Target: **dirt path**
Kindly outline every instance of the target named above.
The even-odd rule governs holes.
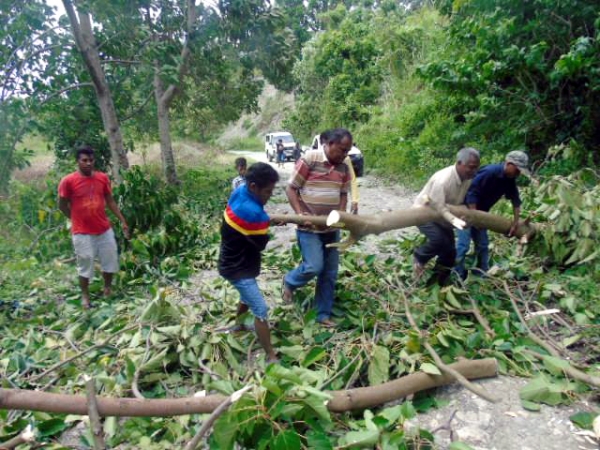
[[[586,402],[578,402],[568,407],[553,407],[543,406],[539,412],[526,411],[520,404],[519,391],[529,380],[522,378],[500,376],[478,382],[503,400],[496,404],[488,403],[458,385],[438,389],[436,398],[448,401],[446,406],[420,414],[407,424],[407,428],[422,428],[430,431],[435,430],[436,442],[440,449],[447,449],[451,442],[451,430],[453,439],[469,444],[474,450],[590,450],[600,448],[589,433],[577,429],[568,418],[577,411],[594,411],[595,407]],[[395,185],[391,185],[372,175],[359,178],[360,203],[359,214],[371,214],[410,207],[417,193]],[[393,255],[393,246],[384,245],[418,232],[414,227],[365,238],[354,249],[362,252],[386,256]],[[284,169],[277,169],[281,179],[274,196],[266,207],[269,213],[291,213],[284,191],[285,185],[293,169],[293,163],[286,163]],[[295,240],[295,231],[293,226],[273,227],[274,238],[269,244],[269,248],[286,252]],[[230,152],[238,156],[245,156],[251,162],[258,161],[267,162],[263,152]]]

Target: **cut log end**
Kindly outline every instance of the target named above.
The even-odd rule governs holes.
[[[327,226],[331,226],[338,223],[340,220],[340,215],[338,211],[334,210],[335,211],[331,211],[326,221]]]

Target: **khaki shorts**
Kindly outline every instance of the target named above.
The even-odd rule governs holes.
[[[109,273],[117,273],[119,269],[117,246],[113,230],[109,229],[104,233],[99,235],[79,234],[73,234],[72,239],[77,259],[77,267],[78,275],[85,278],[92,279],[94,274],[94,261],[97,256],[100,261],[102,272]]]

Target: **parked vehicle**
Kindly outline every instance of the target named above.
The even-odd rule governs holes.
[[[353,145],[351,149],[348,154],[352,163],[354,171],[357,177],[363,176],[364,170],[364,158],[362,153],[359,148]],[[322,146],[320,143],[320,135],[316,135],[313,139],[312,144],[310,148],[315,149],[323,150]]]
[[[295,161],[298,155],[295,151],[296,147],[296,142],[291,133],[283,131],[266,134],[265,139],[265,150],[268,161],[273,162],[277,156],[277,143],[280,139],[284,147],[284,159],[287,161]]]

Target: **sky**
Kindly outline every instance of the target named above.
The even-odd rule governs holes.
[[[55,8],[57,12],[57,16],[64,15],[65,11],[64,6],[61,0],[46,0],[47,4],[54,7]]]

